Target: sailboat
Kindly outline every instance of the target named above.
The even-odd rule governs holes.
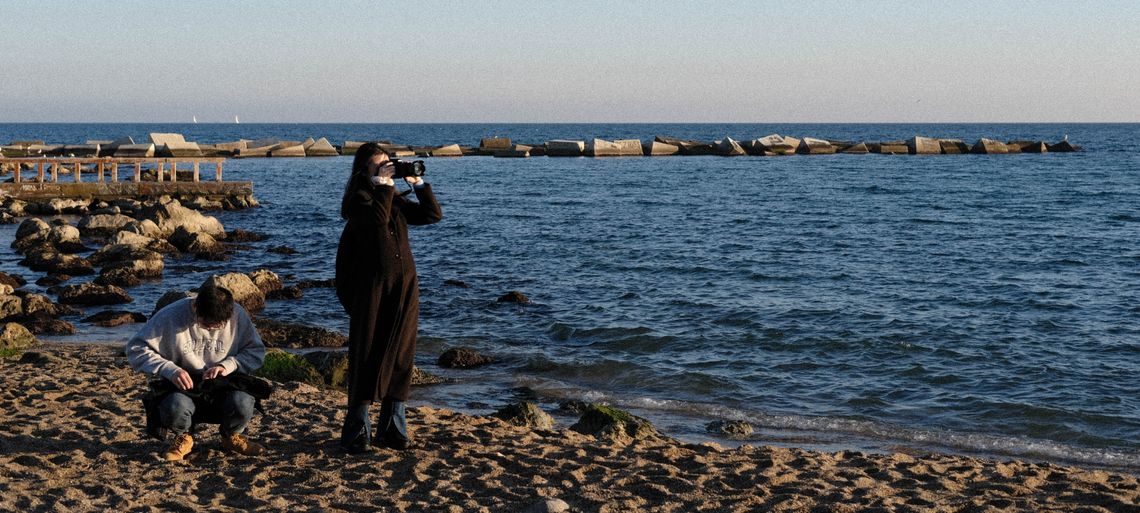
[[[195,124],[199,123],[198,122],[195,115],[194,117],[192,114],[192,122]]]
[[[234,118],[234,122],[235,124],[239,124],[240,123],[239,119],[237,115],[235,115]]]

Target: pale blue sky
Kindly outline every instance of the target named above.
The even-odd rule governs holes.
[[[185,122],[229,122],[237,115],[247,122],[1011,122],[1140,121],[1140,2],[769,2],[765,1],[451,2],[261,2],[63,1],[41,0],[0,2],[0,122]]]

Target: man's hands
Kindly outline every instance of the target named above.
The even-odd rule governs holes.
[[[203,379],[213,379],[217,377],[228,375],[228,371],[221,365],[216,365],[206,370],[203,375]]]
[[[188,372],[180,368],[174,374],[169,380],[180,390],[184,391],[194,389],[193,380]],[[207,369],[203,374],[203,379],[213,379],[218,377],[227,375],[228,371],[221,365],[216,365]]]
[[[188,372],[180,368],[168,379],[179,389],[183,391],[192,389],[194,387],[192,378]]]

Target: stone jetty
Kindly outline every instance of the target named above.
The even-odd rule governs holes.
[[[750,139],[735,139],[730,137],[709,141],[685,139],[662,135],[649,139],[556,139],[543,142],[522,143],[498,136],[481,138],[477,146],[466,146],[461,143],[421,146],[406,145],[387,140],[374,140],[393,158],[488,156],[503,158],[552,157],[701,156],[764,156],[854,154],[910,155],[935,155],[1053,153],[1081,151],[1081,147],[1064,140],[1055,143],[1039,140],[1022,140],[1001,141],[983,137],[972,143],[957,139],[916,135],[905,140],[871,141],[843,141],[815,136],[793,137],[776,133]],[[353,155],[364,142],[349,140],[337,145],[322,137],[302,141],[273,138],[209,143],[187,142],[182,134],[151,133],[146,143],[137,143],[129,137],[112,140],[89,140],[81,144],[47,144],[42,140],[11,141],[8,145],[0,146],[0,155],[9,158],[45,157],[105,157],[128,158],[192,157],[277,158],[326,157]],[[9,162],[0,166],[1,173],[13,165]]]

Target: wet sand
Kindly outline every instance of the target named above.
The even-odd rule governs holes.
[[[49,344],[32,350],[47,357],[44,361],[0,360],[0,511],[280,511],[303,512],[370,511],[527,511],[550,498],[562,499],[575,511],[714,511],[856,512],[861,511],[953,512],[1028,511],[1140,512],[1140,485],[1135,475],[1058,466],[945,455],[879,455],[850,452],[827,453],[761,446],[726,449],[712,443],[690,445],[663,436],[626,444],[602,441],[564,428],[538,430],[510,425],[502,421],[427,407],[410,408],[408,414],[415,445],[405,452],[382,450],[358,457],[341,454],[335,442],[345,399],[342,393],[294,383],[284,383],[266,403],[268,415],[254,417],[249,436],[269,447],[270,453],[256,457],[234,456],[221,450],[214,426],[208,426],[195,437],[196,446],[189,461],[169,463],[157,459],[163,443],[146,437],[140,398],[146,384],[113,346]]]

